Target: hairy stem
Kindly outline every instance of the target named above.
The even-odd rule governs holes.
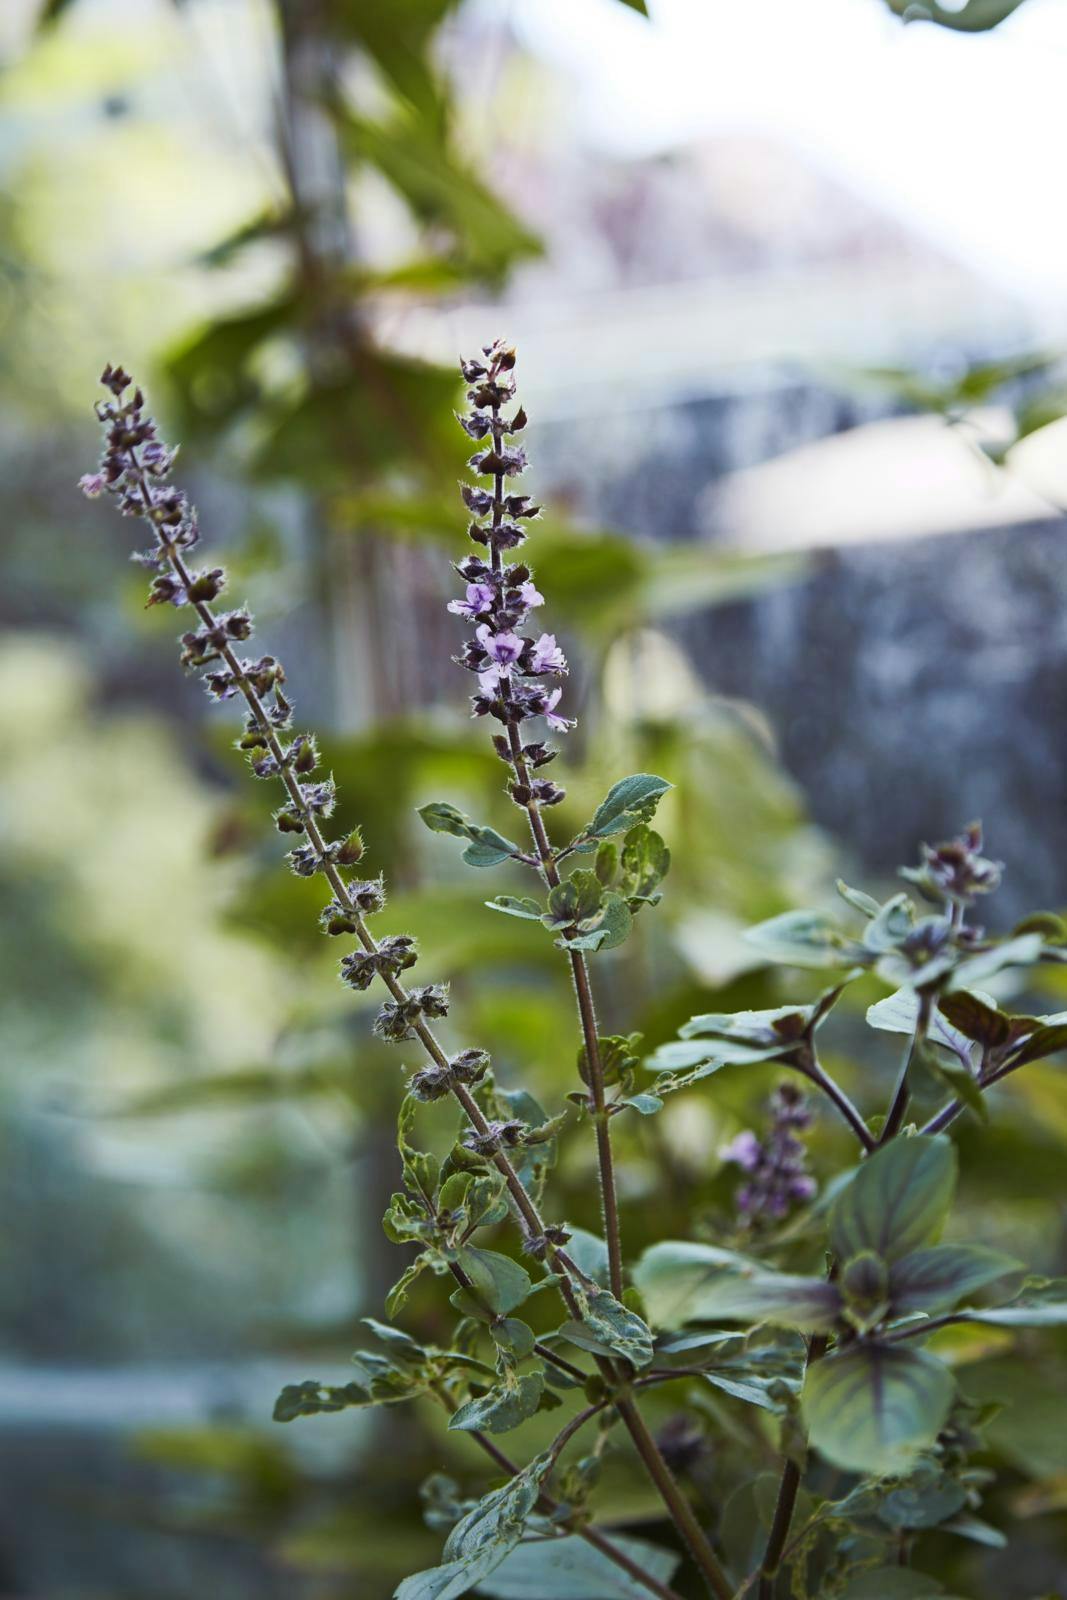
[[[683,1537],[711,1592],[719,1600],[730,1600],[734,1592],[734,1586],[718,1559],[686,1496],[677,1483],[633,1399],[618,1397],[616,1403],[618,1414],[626,1427],[651,1479],[655,1484],[676,1526]]]

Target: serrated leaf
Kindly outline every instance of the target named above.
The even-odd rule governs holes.
[[[954,1397],[955,1383],[947,1368],[929,1353],[890,1345],[859,1341],[812,1364],[803,1383],[802,1406],[812,1446],[832,1464],[844,1470],[882,1476],[906,1473],[921,1451],[932,1445],[946,1419]]]
[[[289,1422],[301,1416],[337,1411],[350,1407],[359,1407],[371,1404],[369,1394],[354,1382],[344,1386],[326,1386],[315,1380],[306,1380],[302,1383],[284,1386],[273,1407],[273,1421]]]
[[[595,1354],[623,1357],[639,1369],[651,1363],[654,1351],[651,1331],[641,1317],[621,1304],[606,1288],[585,1292],[586,1305],[582,1318],[566,1321],[559,1333],[577,1347]]]
[[[508,1432],[533,1415],[538,1409],[544,1390],[544,1374],[539,1371],[515,1376],[510,1380],[495,1386],[484,1395],[469,1400],[454,1413],[448,1423],[449,1429],[459,1431],[475,1430],[498,1434]]]
[[[444,1564],[406,1578],[395,1591],[394,1600],[459,1600],[497,1569],[521,1539],[525,1524],[539,1497],[541,1480],[551,1465],[551,1455],[546,1452],[539,1456],[506,1484],[483,1497],[455,1526],[444,1545]]]
[[[844,1261],[869,1249],[890,1263],[927,1243],[944,1222],[955,1186],[956,1156],[954,1147],[944,1136],[897,1138],[867,1158],[836,1196],[829,1217],[830,1244],[834,1254]]]
[[[636,774],[617,782],[598,807],[586,831],[592,838],[600,838],[630,829],[639,823],[648,821],[655,810],[659,800],[672,786],[669,782],[652,774]]]

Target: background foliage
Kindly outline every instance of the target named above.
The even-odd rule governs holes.
[[[342,795],[341,825],[358,820],[394,888],[394,906],[509,1081],[529,1083],[553,1106],[574,1080],[570,997],[553,960],[510,919],[492,917],[446,840],[425,834],[414,808],[440,794],[504,828],[499,769],[444,679],[450,636],[438,614],[458,533],[449,490],[462,458],[452,419],[454,376],[398,353],[381,333],[394,306],[498,291],[541,242],[481,173],[466,83],[441,71],[438,45],[454,8],[444,3],[277,5],[278,114],[267,172],[240,157],[224,180],[228,202],[187,205],[188,157],[142,114],[162,45],[148,28],[86,48],[77,0],[46,6],[37,43],[5,85],[12,199],[0,215],[6,331],[0,378],[12,426],[9,638],[0,661],[5,758],[3,1180],[10,1218],[1,1291],[5,1355],[39,1415],[64,1368],[106,1367],[106,1413],[135,1419],[93,1446],[77,1401],[55,1413],[68,1449],[57,1476],[54,1436],[23,1447],[16,1419],[4,1473],[40,1534],[11,1540],[11,1581],[47,1595],[225,1593],[377,1596],[414,1564],[436,1561],[440,1536],[418,1518],[415,1487],[432,1467],[482,1481],[474,1448],[443,1433],[431,1408],[388,1415],[389,1450],[363,1417],[325,1419],[283,1432],[266,1422],[277,1362],[289,1377],[303,1355],[344,1382],[355,1327],[396,1273],[377,1221],[396,1179],[390,1135],[401,1091],[395,1062],[368,1039],[369,1013],[337,986],[315,926],[318,892],[283,875],[224,730],[203,725],[193,693],[174,685],[157,613],[144,613],[112,527],[71,503],[71,484],[95,447],[77,414],[96,369],[119,348],[147,370],[267,635],[304,659],[297,691],[319,720]],[[829,896],[837,867],[747,708],[706,699],[672,638],[686,612],[794,577],[798,567],[639,544],[600,527],[575,528],[557,507],[537,534],[537,574],[577,663],[584,733],[570,760],[561,826],[577,825],[603,795],[605,773],[663,771],[676,786],[662,813],[675,861],[667,902],[605,976],[605,1023],[656,1048],[692,1013],[776,1005],[817,992],[758,964],[736,937],[744,925]],[[1004,1406],[989,1426],[989,1459],[1004,1475],[984,1517],[1014,1532],[1011,1554],[930,1534],[922,1558],[953,1593],[1030,1596],[1062,1586],[1064,1336],[1044,1334],[1024,1361],[993,1328],[960,1344],[959,1361],[990,1352],[972,1386]],[[761,1115],[775,1068],[730,1077],[625,1130],[622,1181],[629,1249],[685,1231],[692,1212],[719,1237],[737,1181],[716,1152]],[[1063,1267],[1061,1177],[1067,1114],[1055,1063],[1025,1073],[991,1129],[963,1133],[962,1234]],[[859,1054],[862,1009],[882,991],[858,985],[833,1062],[856,1095],[891,1082],[896,1056]],[[384,189],[406,217],[408,253],[379,261],[362,250],[359,196]],[[597,1228],[588,1153],[578,1139],[560,1149],[561,1208],[580,1226]],[[624,1459],[608,1466],[609,1504],[663,1541],[655,1507]],[[707,1434],[767,1453],[749,1411],[709,1390]],[[908,6],[951,28],[992,28],[1015,7],[971,3],[960,11]],[[692,1449],[696,1493],[717,1496],[730,1445]],[[95,272],[70,247],[80,188],[93,197]],[[75,1555],[46,1553],[65,1498],[79,1505]],[[820,1123],[812,1163],[824,1175],[844,1158],[845,1134]],[[24,139],[50,97],[59,159]],[[437,1330],[434,1294],[415,1289],[410,1324],[426,1338]],[[107,173],[129,161],[136,200],[112,211]],[[738,1539],[767,1508],[760,1477],[737,1508]],[[159,285],[180,210],[189,261]],[[943,410],[984,395],[915,393],[907,402]],[[111,266],[134,241],[136,270]],[[202,1400],[171,1404],[171,1385]]]

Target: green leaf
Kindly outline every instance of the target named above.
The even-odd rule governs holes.
[[[962,961],[953,972],[950,986],[952,990],[977,988],[1009,966],[1031,966],[1040,959],[1045,944],[1039,934],[1033,933],[1015,937]]]
[[[462,853],[462,860],[468,865],[480,868],[492,867],[516,856],[519,852],[519,847],[488,826],[484,826],[477,829],[472,837],[472,841]]]
[[[765,1271],[748,1273],[727,1271],[705,1283],[701,1291],[699,1316],[703,1319],[719,1321],[770,1322],[776,1325],[814,1331],[832,1328],[841,1312],[841,1295],[836,1285],[820,1278]]]
[[[661,836],[645,824],[641,824],[626,833],[621,854],[621,877],[618,887],[629,902],[656,904],[660,898],[658,886],[669,871],[671,859],[670,851]],[[602,862],[598,851],[598,875],[607,869],[607,864]],[[600,847],[601,852],[612,851],[613,847],[607,842]]]
[[[1067,1049],[1067,1023],[1058,1023],[1040,1027],[1028,1038],[1019,1051],[1011,1056],[1013,1067],[1031,1063]]]
[[[410,1287],[421,1273],[430,1265],[431,1255],[425,1252],[408,1266],[389,1292],[385,1301],[386,1314],[391,1317],[396,1316],[406,1303]]]
[[[749,1257],[712,1245],[669,1241],[652,1246],[640,1259],[633,1277],[654,1327],[676,1328],[694,1320],[743,1319],[779,1321],[782,1325],[810,1328],[831,1326],[840,1309],[840,1295],[835,1286],[821,1279],[773,1273]]]
[[[968,32],[983,32],[995,28],[1017,9],[1023,0],[968,0],[961,6],[944,6],[937,0],[885,0],[891,10],[908,22],[927,21],[955,31]],[[1009,379],[1003,362],[993,366],[992,378],[987,382],[982,384],[974,398],[980,398]],[[984,365],[974,370],[982,372]]]
[[[519,846],[501,835],[490,827],[473,823],[466,815],[448,802],[432,802],[418,808],[418,814],[430,831],[447,833],[471,841],[463,854],[463,859],[469,866],[490,867],[521,854]]]
[[[537,901],[531,898],[502,895],[485,902],[488,908],[516,917],[537,922],[542,920],[543,908]]]
[[[364,1407],[374,1404],[369,1392],[355,1382],[342,1386],[324,1385],[315,1380],[306,1380],[301,1383],[284,1387],[275,1403],[272,1419],[278,1422],[289,1422],[301,1416],[339,1411],[351,1407]]]
[[[842,1261],[870,1249],[890,1263],[923,1245],[936,1233],[946,1216],[955,1186],[956,1158],[954,1146],[944,1136],[897,1138],[867,1158],[837,1195],[829,1215],[830,1248]]]
[[[782,1380],[778,1378],[733,1377],[726,1373],[707,1369],[703,1374],[703,1378],[714,1387],[739,1400],[779,1414],[784,1408],[783,1400],[777,1397],[775,1390],[782,1388]]]
[[[882,1476],[906,1472],[921,1451],[932,1445],[947,1417],[956,1387],[946,1366],[926,1352],[870,1342],[858,1342],[811,1365],[806,1376],[801,1402],[812,1445],[832,1464],[844,1470]]]
[[[450,1430],[478,1430],[490,1433],[504,1433],[519,1425],[537,1411],[544,1391],[545,1383],[543,1372],[539,1371],[521,1375],[516,1375],[489,1390],[485,1395],[469,1400],[454,1413],[447,1424]]]
[[[515,1309],[527,1299],[534,1287],[529,1275],[519,1263],[500,1253],[471,1246],[464,1246],[455,1252],[456,1261],[471,1280],[479,1297],[493,1313],[504,1315]]]
[[[997,1047],[1007,1042],[1011,1036],[1011,1025],[1007,1016],[994,1004],[968,990],[956,990],[942,996],[938,1002],[938,1008],[953,1027],[969,1039],[988,1047]]]
[[[665,780],[650,774],[637,774],[616,782],[595,812],[587,831],[593,838],[600,838],[629,829],[651,818],[662,795],[673,786]]]
[[[894,1263],[890,1273],[890,1303],[894,1314],[941,1311],[956,1305],[962,1297],[1002,1280],[1008,1294],[1017,1292],[1024,1269],[1023,1264],[1009,1256],[982,1246],[963,1244],[943,1244],[911,1252]]]
[[[487,1580],[478,1585],[477,1592],[497,1600],[648,1600],[649,1589],[584,1539],[574,1535],[521,1543]],[[669,1583],[681,1561],[679,1554],[612,1531],[611,1543],[643,1572],[662,1583]]]
[[[457,1523],[445,1543],[443,1564],[405,1579],[395,1591],[394,1600],[458,1600],[494,1572],[520,1541],[526,1522],[539,1497],[541,1481],[552,1464],[551,1455],[545,1451],[502,1487],[488,1493]]]
[[[650,1330],[641,1317],[621,1304],[606,1288],[585,1292],[586,1305],[581,1318],[567,1321],[559,1331],[561,1335],[578,1347],[595,1354],[622,1356],[638,1368],[647,1366],[653,1358],[653,1342]]]
[[[611,949],[621,945],[628,936],[632,925],[632,914],[626,901],[621,894],[609,892],[604,897],[590,928],[564,940],[566,948],[594,951]]]
[[[773,917],[745,931],[744,938],[767,962],[809,968],[848,967],[862,961],[869,963],[870,957],[861,945],[844,935],[830,916],[821,911],[792,911]]]
[[[877,1030],[903,1035],[913,1035],[916,1030],[920,1001],[915,988],[901,988],[868,1008],[866,1019],[869,1026]],[[927,1031],[927,1041],[952,1051],[963,1062],[970,1062],[971,1037],[952,1023],[947,1012],[942,1013],[942,1002],[959,996],[944,996],[932,1012]],[[981,1004],[984,997],[967,995]]]
[[[993,1308],[965,1308],[956,1313],[959,1318],[988,1325],[1008,1327],[1067,1327],[1067,1299],[1051,1300],[1036,1301]]]

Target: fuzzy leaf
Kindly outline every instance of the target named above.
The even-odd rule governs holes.
[[[587,830],[592,837],[599,838],[630,829],[640,823],[648,821],[653,814],[661,796],[673,786],[665,780],[650,774],[636,774],[617,782],[597,809]]]
[[[606,1288],[587,1292],[588,1308],[582,1318],[567,1321],[560,1330],[561,1335],[580,1348],[595,1354],[622,1356],[638,1368],[647,1366],[653,1358],[653,1342],[650,1330],[642,1318],[622,1305]]]
[[[868,1157],[837,1195],[830,1212],[829,1227],[831,1248],[840,1259],[847,1260],[865,1250],[873,1251],[887,1262],[893,1262],[924,1244],[938,1231],[947,1213],[957,1177],[955,1147],[944,1137],[917,1136],[896,1139]]]
[[[353,1382],[343,1386],[324,1385],[315,1380],[306,1380],[302,1383],[285,1386],[276,1400],[272,1419],[278,1422],[290,1422],[298,1417],[342,1410],[351,1407],[365,1407],[374,1403],[369,1393],[358,1384]]]
[[[544,1389],[544,1374],[539,1371],[517,1376],[492,1388],[485,1395],[469,1400],[454,1413],[447,1424],[450,1430],[478,1430],[497,1434],[509,1431],[533,1415],[538,1409]]]
[[[843,1351],[826,1356],[808,1369],[801,1400],[812,1446],[832,1464],[844,1470],[880,1476],[905,1473],[922,1450],[932,1445],[948,1414],[956,1388],[948,1368],[929,1353],[882,1344],[857,1342]]]
[[[551,1457],[545,1453],[535,1459],[509,1482],[485,1496],[456,1524],[445,1543],[443,1565],[407,1577],[395,1591],[394,1600],[458,1600],[494,1572],[520,1541],[526,1522],[538,1499],[541,1481],[551,1464]]]

